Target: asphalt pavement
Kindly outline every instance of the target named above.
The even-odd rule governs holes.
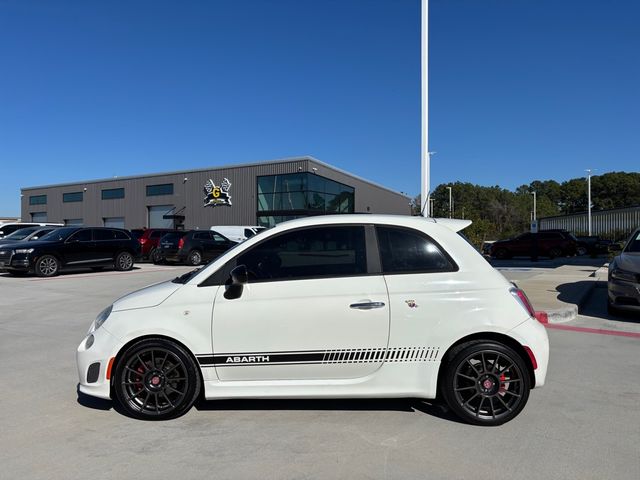
[[[121,294],[172,277],[188,269],[145,265],[135,271],[69,274],[50,279],[0,277],[0,378],[4,387],[0,412],[0,451],[1,479],[128,478],[232,479],[367,478],[414,479],[508,478],[519,479],[640,479],[640,338],[569,330],[550,329],[551,357],[546,387],[534,390],[522,414],[506,425],[490,428],[465,425],[440,406],[417,400],[256,400],[204,402],[181,418],[165,422],[136,421],[119,414],[112,403],[78,395],[74,352],[96,314]],[[595,299],[570,326],[637,332],[638,322],[602,317],[601,299]]]

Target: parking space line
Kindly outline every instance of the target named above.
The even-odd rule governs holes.
[[[82,273],[66,275],[62,275],[54,277],[46,278],[31,278],[27,281],[45,281],[60,280],[77,278],[80,276],[81,278],[100,277],[108,276],[125,275],[137,274],[142,273],[149,273],[161,271],[175,271],[175,268],[159,268],[151,270],[143,269],[131,271],[121,272],[107,272],[100,274],[82,274]]]
[[[545,327],[549,329],[553,329],[569,331],[573,331],[583,333],[588,333],[604,335],[619,336],[634,338],[640,338],[640,333],[633,332],[591,328],[565,325],[553,324],[546,324]]]

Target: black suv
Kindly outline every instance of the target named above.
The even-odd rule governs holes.
[[[8,270],[12,274],[16,275],[32,272],[39,276],[50,277],[58,274],[61,269],[69,267],[88,267],[96,270],[108,266],[112,266],[117,270],[123,271],[132,269],[135,260],[140,254],[140,245],[126,230],[111,228],[62,227],[55,230],[35,241],[21,242],[8,245],[0,246],[0,269]]]
[[[159,260],[162,261],[184,263],[195,266],[200,264],[204,261],[210,261],[238,243],[232,241],[220,234],[214,231],[198,230],[168,233],[161,238]]]

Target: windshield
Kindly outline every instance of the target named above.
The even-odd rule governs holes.
[[[54,230],[40,238],[40,240],[45,241],[61,241],[66,239],[70,235],[79,229],[76,227],[69,227],[67,228],[61,228]]]
[[[628,253],[640,253],[640,230],[639,230],[635,232],[634,232],[631,237],[624,251]]]
[[[40,229],[40,227],[31,227],[27,228],[24,228],[17,230],[10,234],[5,237],[3,239],[20,240],[25,239],[26,237]]]

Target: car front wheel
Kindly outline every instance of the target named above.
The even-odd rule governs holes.
[[[488,426],[497,426],[509,421],[519,414],[527,402],[530,389],[530,379],[528,370],[521,356],[512,349],[502,344],[489,341],[477,341],[464,344],[458,347],[449,355],[450,361],[446,364],[442,386],[442,393],[448,405],[459,417],[472,424]]]
[[[50,277],[54,276],[58,274],[60,269],[60,263],[57,258],[52,255],[43,255],[36,261],[35,268],[35,272],[37,276],[44,277]]]
[[[117,399],[127,414],[135,418],[150,420],[163,420],[181,416],[189,410],[197,398],[201,387],[201,381],[194,359],[179,345],[166,339],[152,339],[138,342],[127,349],[117,362],[113,385]]]

